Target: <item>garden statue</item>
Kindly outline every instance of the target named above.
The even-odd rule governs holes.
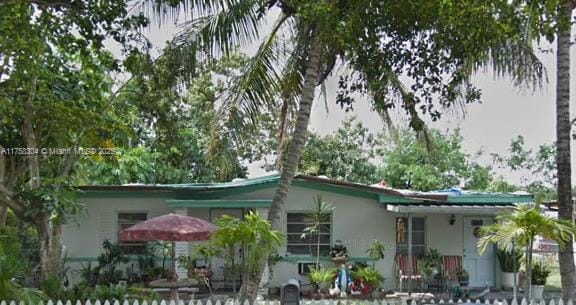
[[[340,297],[346,297],[346,295],[348,288],[351,284],[352,283],[349,270],[345,264],[342,264],[337,276],[335,283],[335,285],[340,291]]]

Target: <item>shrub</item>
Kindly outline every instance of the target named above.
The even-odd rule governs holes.
[[[335,278],[337,274],[337,269],[335,268],[321,269],[323,268],[316,268],[310,265],[309,270],[309,275],[310,281],[316,284],[327,283],[328,283],[332,282]]]
[[[498,248],[496,252],[500,266],[502,272],[518,272],[520,268],[520,265],[522,261],[523,255],[520,251],[509,252]]]
[[[545,285],[548,277],[550,275],[551,271],[544,264],[540,262],[537,262],[532,265],[532,273],[531,284],[534,285]]]
[[[359,268],[355,271],[352,273],[353,278],[357,278],[361,280],[363,284],[367,284],[373,287],[377,287],[379,286],[384,282],[385,278],[373,267],[365,267],[363,268]]]

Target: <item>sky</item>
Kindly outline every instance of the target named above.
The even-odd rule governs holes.
[[[542,89],[534,91],[514,87],[510,79],[496,78],[490,70],[477,73],[473,79],[473,84],[482,91],[481,103],[467,105],[464,113],[456,114],[452,111],[444,114],[439,122],[428,122],[430,127],[449,132],[459,128],[463,139],[463,147],[466,152],[473,154],[480,150],[489,153],[506,154],[512,139],[519,135],[523,135],[527,148],[536,148],[542,144],[549,144],[555,141],[555,60],[554,45],[547,44],[539,45],[544,50],[552,48],[552,52],[538,52],[538,56],[545,66],[548,78]],[[355,116],[370,130],[376,134],[384,128],[381,118],[371,110],[368,100],[358,100],[352,112],[346,112],[336,104],[337,75],[327,79],[327,91],[328,113],[323,100],[317,98],[314,103],[310,125],[310,129],[320,134],[328,134],[333,132],[340,126],[342,121],[351,116]],[[160,48],[179,30],[174,22],[168,22],[159,27],[153,25],[146,30],[146,34],[156,48]],[[254,177],[266,174],[258,163],[249,165],[249,176]],[[518,183],[521,177],[514,173],[498,171],[497,172],[514,183]],[[400,110],[393,111],[394,120],[398,122],[405,121],[405,114]],[[576,173],[576,152],[573,147],[572,160],[572,170]],[[570,100],[572,113],[576,113],[574,106],[575,89]],[[246,48],[245,53],[250,54],[255,53],[255,48]],[[571,88],[576,88],[576,77],[571,78]],[[576,57],[576,48],[572,48],[571,55],[574,62]],[[571,74],[575,75],[574,63],[572,64]]]

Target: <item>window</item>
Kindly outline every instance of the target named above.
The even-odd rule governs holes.
[[[421,257],[425,254],[426,245],[425,242],[426,231],[425,218],[423,217],[412,217],[412,253],[414,256]],[[396,218],[396,255],[408,255],[408,218],[404,217],[400,218]]]
[[[122,212],[118,214],[118,233],[123,230],[143,221],[147,220],[147,213],[143,212]],[[145,246],[145,242],[135,241],[121,241],[118,239],[124,254],[143,254]]]
[[[305,228],[312,226],[313,224],[307,213],[297,213],[287,212],[287,253],[294,255],[309,255],[316,256],[318,237],[320,238],[320,256],[328,256],[329,254],[331,243],[331,215],[327,214],[320,225],[318,233],[309,234],[302,238],[302,234],[306,232]]]

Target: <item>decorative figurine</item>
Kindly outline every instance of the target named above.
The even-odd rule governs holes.
[[[346,294],[348,290],[348,288],[351,284],[352,283],[349,270],[348,270],[346,265],[342,264],[337,276],[335,283],[335,285],[340,291],[340,297],[346,297]]]

